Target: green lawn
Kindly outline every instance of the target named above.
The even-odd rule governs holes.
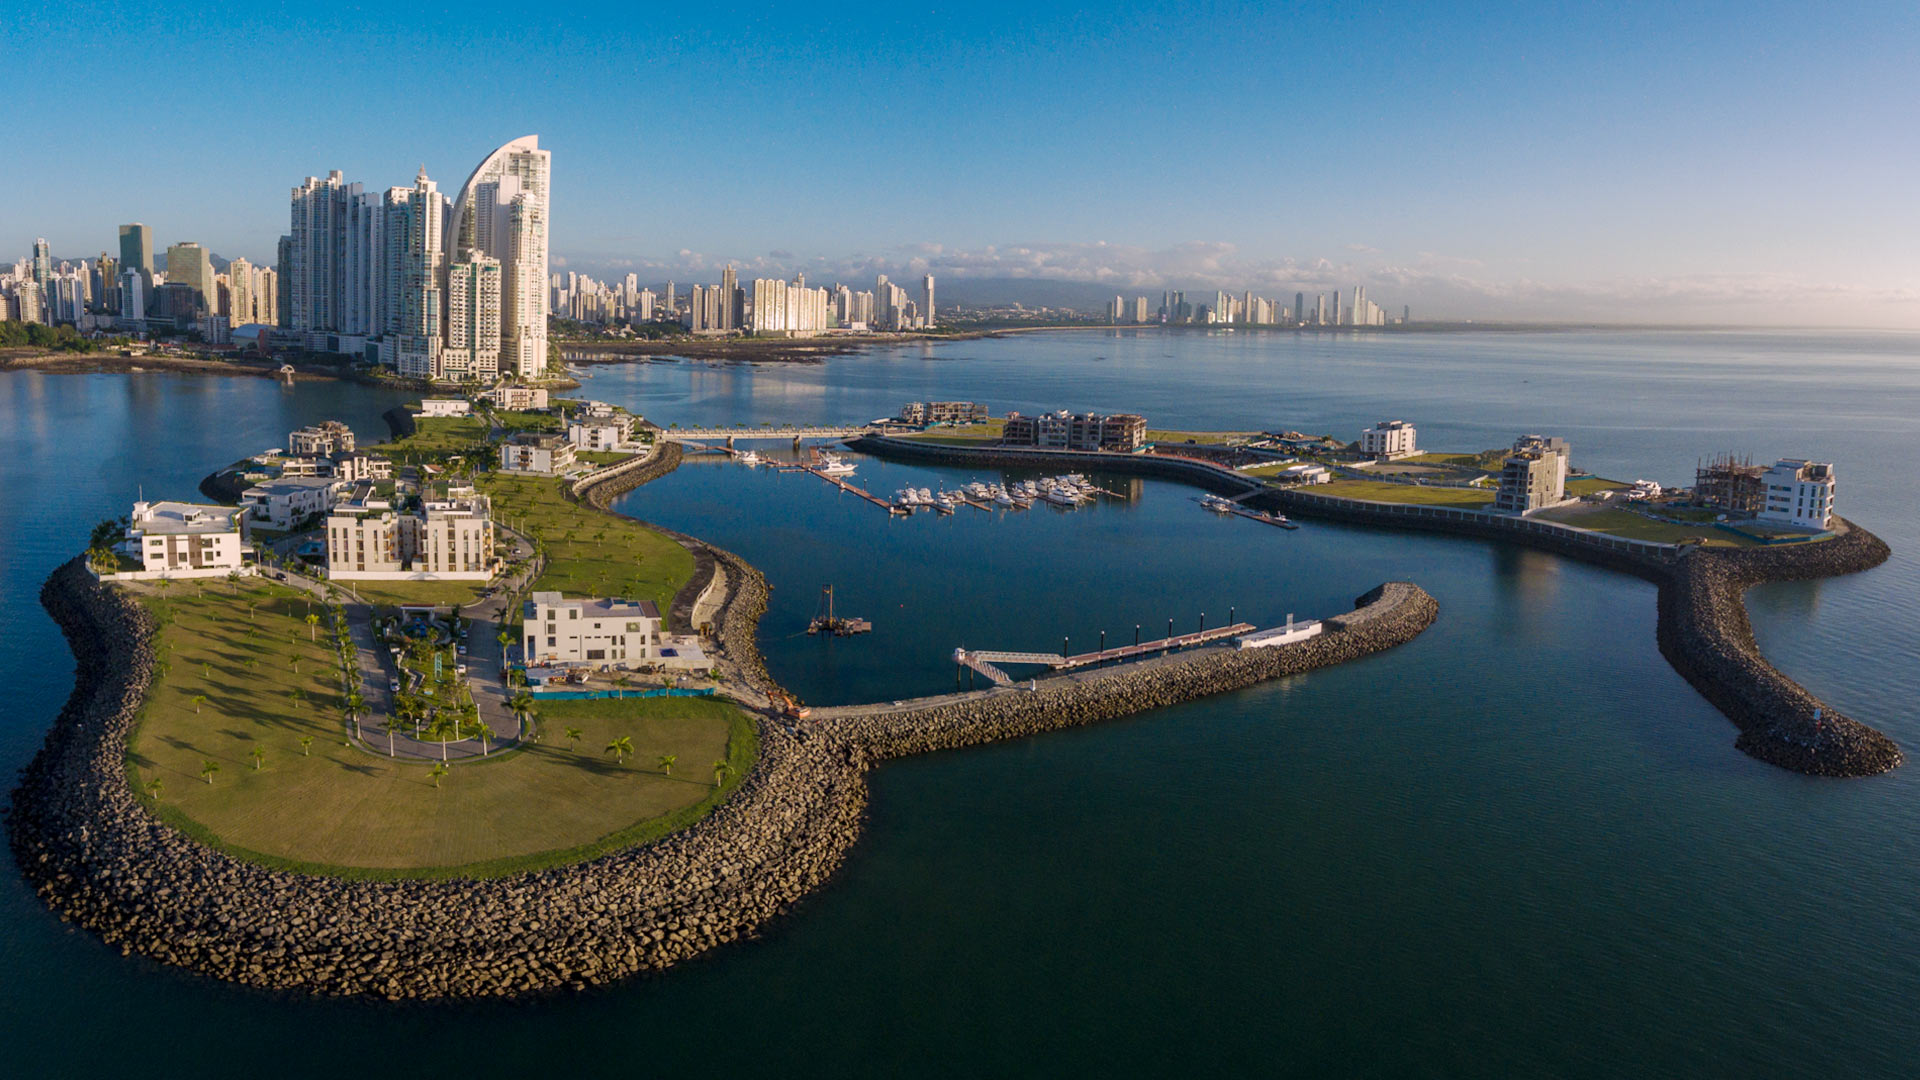
[[[639,455],[633,453],[606,451],[579,451],[575,454],[577,460],[597,465],[610,465],[628,460]]]
[[[1310,489],[1314,493],[1374,502],[1445,506],[1467,509],[1488,509],[1494,501],[1494,490],[1400,484],[1378,481],[1336,480],[1331,483]]]
[[[1674,543],[1698,538],[1707,546],[1740,547],[1754,546],[1754,540],[1707,525],[1680,525],[1656,521],[1630,511],[1582,506],[1570,506],[1537,512],[1534,516],[1626,538],[1664,543]]]
[[[503,427],[513,431],[546,432],[557,432],[563,429],[559,416],[536,412],[492,410],[492,415]]]
[[[398,441],[367,448],[372,451],[386,454],[409,453],[431,455],[465,452],[488,439],[490,428],[486,420],[478,416],[462,417],[416,417],[414,434]]]
[[[991,418],[982,424],[939,426],[923,432],[905,434],[904,438],[950,445],[973,445],[985,442],[995,442],[1003,437],[1005,423],[1004,419]]]
[[[1191,441],[1197,444],[1220,445],[1241,443],[1258,437],[1261,432],[1219,431],[1185,431],[1148,429],[1145,436],[1149,443],[1178,444]]]
[[[1582,496],[1598,492],[1625,489],[1627,484],[1594,476],[1582,476],[1568,479],[1564,488],[1568,496]]]
[[[157,644],[162,662],[128,753],[128,774],[144,800],[150,778],[164,785],[152,805],[165,820],[237,855],[288,868],[363,876],[436,876],[501,874],[566,863],[655,838],[700,818],[719,800],[712,763],[725,757],[735,766],[729,787],[750,767],[758,748],[749,719],[728,703],[693,697],[559,702],[536,706],[543,741],[478,762],[455,763],[436,789],[426,763],[403,763],[347,745],[332,656],[325,641],[310,642],[304,603],[285,590],[250,581],[237,586],[208,584],[202,597],[178,585],[146,601],[163,621]],[[603,748],[621,735],[632,740],[636,754],[619,765]],[[661,754],[678,755],[670,777],[657,764]],[[220,765],[209,786],[201,775],[202,761]],[[564,727],[581,729],[579,742],[564,739]],[[262,769],[254,769],[253,749],[265,751]],[[381,745],[377,726],[368,728],[371,743]],[[311,736],[310,755],[299,744]]]
[[[693,576],[693,556],[671,538],[622,517],[593,510],[563,497],[558,480],[490,474],[480,484],[492,498],[495,518],[528,531],[547,550],[547,567],[534,585],[535,590],[558,590],[570,596],[616,596],[654,601],[664,615],[674,595]]]
[[[396,605],[408,604],[454,605],[472,603],[486,583],[458,581],[360,581],[344,580],[338,583],[343,587],[349,588],[371,603]]]

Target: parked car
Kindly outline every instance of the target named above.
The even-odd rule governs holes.
[[[390,692],[397,693],[401,691],[401,683],[396,679],[390,679],[389,685],[390,687]]]

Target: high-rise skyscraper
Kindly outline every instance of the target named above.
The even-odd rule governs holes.
[[[1304,293],[1297,290],[1294,303],[1293,319],[1296,324],[1301,323],[1304,317]]]
[[[935,278],[930,272],[923,277],[923,300],[921,313],[926,327],[932,327],[935,323]]]
[[[310,176],[290,191],[290,258],[284,271],[290,296],[289,325],[296,331],[338,331],[342,255],[345,228],[342,172],[334,170],[323,180]]]
[[[167,284],[186,285],[194,290],[197,305],[209,313],[216,311],[217,293],[209,252],[199,244],[192,242],[181,242],[167,248]]]
[[[229,288],[229,316],[234,327],[256,322],[253,295],[253,271],[250,262],[241,256],[230,261],[227,273]]]
[[[48,295],[53,274],[50,253],[50,244],[43,238],[36,238],[32,247],[31,275],[43,298]]]
[[[428,379],[439,377],[439,357],[443,331],[442,297],[444,198],[423,170],[417,173],[414,188],[390,188],[385,199],[386,218],[383,227],[387,258],[386,275],[391,285],[385,331],[394,336],[394,366],[401,376]]]
[[[521,376],[538,375],[547,367],[548,272],[551,153],[538,147],[538,135],[530,135],[505,144],[484,158],[461,189],[453,207],[454,250],[459,258],[472,251],[498,260],[501,268],[501,368]]]
[[[151,229],[140,222],[119,226],[120,262],[122,271],[131,270],[138,272],[142,279],[143,293],[150,293],[153,287],[154,253]]]
[[[95,273],[99,280],[99,287],[96,293],[96,300],[102,310],[110,314],[118,314],[120,295],[119,280],[120,266],[119,261],[103,251],[99,256],[95,266]]]
[[[139,323],[145,320],[145,292],[147,279],[140,268],[135,267],[122,270],[119,283],[120,293],[119,311],[121,319]]]
[[[291,329],[292,291],[292,237],[283,234],[278,241],[275,269],[276,275],[275,308],[276,317],[273,321],[274,326]]]
[[[441,354],[442,377],[455,380],[491,381],[498,376],[501,344],[501,268],[498,259],[471,251],[448,267],[446,297],[447,316],[445,344]]]

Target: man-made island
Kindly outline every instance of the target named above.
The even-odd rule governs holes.
[[[521,394],[427,400],[392,421],[391,441],[359,448],[341,425],[311,427],[210,477],[203,488],[238,505],[146,504],[96,530],[88,554],[55,572],[42,594],[79,660],[75,692],[15,792],[9,830],[16,859],[48,905],[126,951],[252,986],[392,998],[516,995],[597,984],[664,967],[755,932],[833,874],[859,833],[867,769],[882,760],[1108,719],[1365,657],[1415,638],[1437,618],[1435,600],[1411,582],[1386,583],[1356,599],[1352,611],[1271,630],[1235,626],[1117,663],[1073,665],[1032,681],[890,704],[806,709],[768,675],[754,640],[767,588],[756,570],[726,550],[606,511],[613,496],[676,468],[692,436],[595,403],[534,400]],[[1742,750],[1806,774],[1859,777],[1896,767],[1901,753],[1882,735],[1834,712],[1766,664],[1754,646],[1740,594],[1755,582],[1862,570],[1887,558],[1884,543],[1818,506],[1818,528],[1614,503],[1649,489],[1570,473],[1565,442],[1527,435],[1510,451],[1422,456],[1392,428],[1347,447],[1323,436],[1152,431],[1139,416],[981,419],[970,402],[965,410],[930,408],[851,441],[875,456],[1170,477],[1218,492],[1207,508],[1287,525],[1286,514],[1464,534],[1539,547],[1639,575],[1660,584],[1660,645],[1675,667],[1740,726]],[[1732,473],[1743,499],[1760,473]],[[770,427],[734,437],[787,439]]]

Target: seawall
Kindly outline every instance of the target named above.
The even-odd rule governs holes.
[[[595,985],[656,971],[755,932],[830,877],[857,838],[867,796],[863,770],[881,758],[1012,737],[1131,713],[1365,655],[1409,639],[1431,622],[1437,609],[1425,592],[1401,583],[1376,589],[1327,633],[1298,645],[1248,654],[1206,649],[1089,682],[1060,681],[1032,694],[1013,691],[964,703],[797,728],[763,718],[759,761],[739,786],[708,818],[659,841],[567,867],[497,879],[357,881],[272,870],[201,845],[150,816],[130,789],[123,758],[153,671],[152,618],[127,593],[94,582],[77,559],[54,572],[42,600],[67,635],[79,665],[75,691],[14,793],[8,832],[16,860],[35,891],[58,913],[123,950],[222,979],[273,990],[388,998],[507,997]],[[737,582],[721,611],[723,650],[764,681],[752,640],[766,597],[759,575],[721,552]]]
[[[1740,729],[1735,747],[1770,764],[1813,775],[1855,777],[1879,774],[1903,764],[1903,754],[1884,734],[1838,712],[1767,663],[1754,640],[1742,597],[1748,588],[1769,581],[1813,579],[1871,569],[1888,558],[1887,546],[1867,530],[1847,522],[1842,537],[1819,542],[1735,550],[1677,547],[1607,536],[1536,520],[1468,512],[1441,507],[1369,503],[1296,489],[1271,489],[1241,498],[1243,506],[1363,526],[1442,533],[1530,547],[1640,577],[1659,585],[1658,641],[1671,665]],[[1209,464],[1147,456],[929,444],[881,436],[866,436],[850,444],[878,456],[953,465],[1043,467],[1048,464],[1185,481],[1224,494],[1252,492],[1259,484]]]

